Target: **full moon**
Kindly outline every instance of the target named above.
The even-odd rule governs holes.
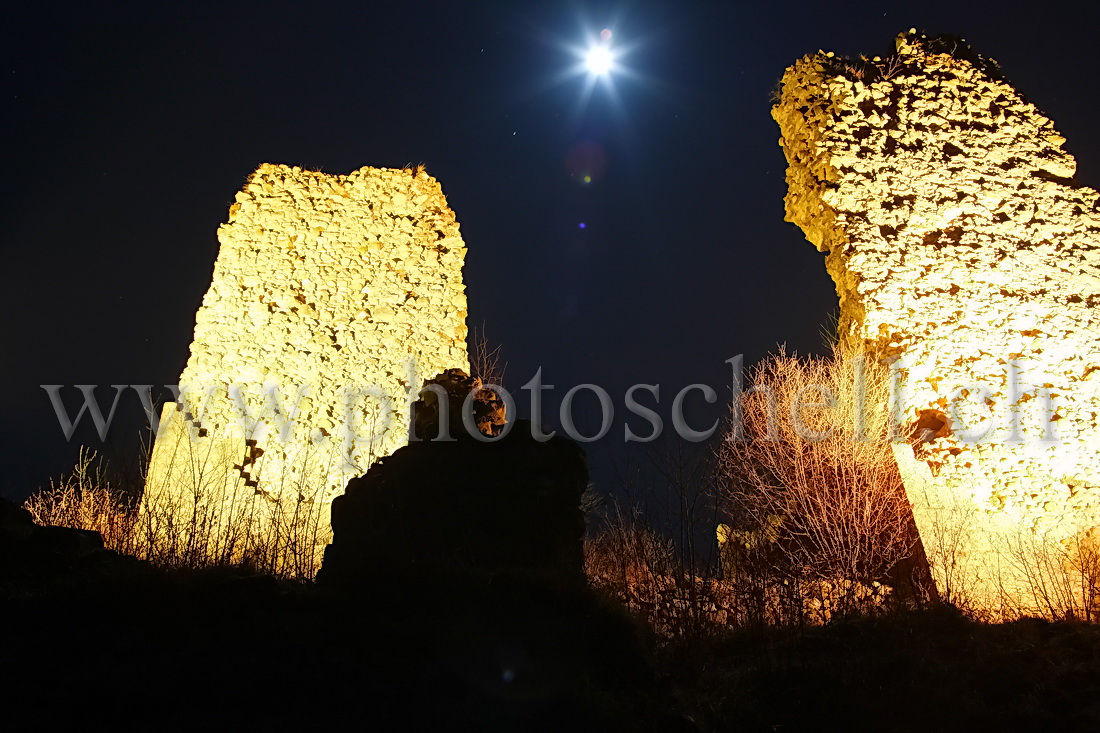
[[[606,45],[597,45],[589,49],[585,57],[585,66],[590,73],[597,76],[605,75],[610,72],[613,64],[613,55],[610,50]]]

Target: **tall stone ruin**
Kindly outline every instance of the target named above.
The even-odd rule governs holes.
[[[1088,596],[1087,564],[1095,552],[1100,513],[1100,196],[1075,182],[1075,162],[1050,120],[1002,78],[996,65],[957,41],[910,32],[896,38],[896,53],[883,58],[843,59],[823,51],[800,60],[784,73],[780,100],[773,109],[788,164],[786,214],[822,252],[840,298],[840,341],[852,351],[869,351],[894,364],[898,413],[910,439],[897,441],[894,448],[920,534],[940,590],[995,613],[1054,612]]]
[[[469,368],[466,347],[466,299],[461,271],[466,247],[438,182],[422,170],[362,168],[348,175],[330,175],[282,165],[263,164],[254,172],[230,208],[228,221],[218,229],[220,247],[211,285],[196,316],[195,335],[176,401],[165,404],[147,478],[144,505],[149,521],[176,522],[198,509],[205,522],[247,524],[253,531],[302,532],[322,546],[328,537],[329,505],[350,479],[407,442],[409,407],[424,381],[449,367]]]

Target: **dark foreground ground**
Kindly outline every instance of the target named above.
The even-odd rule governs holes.
[[[643,625],[594,592],[551,593],[515,584],[472,592],[413,577],[405,587],[365,587],[341,595],[240,571],[166,572],[102,551],[28,572],[9,572],[0,584],[0,709],[7,731],[67,722],[119,728],[271,729],[460,730],[689,730],[712,731],[947,730],[1100,730],[1100,627],[1083,623],[1026,621],[1002,625],[978,625],[947,609],[860,620],[801,630],[729,630],[658,644]]]

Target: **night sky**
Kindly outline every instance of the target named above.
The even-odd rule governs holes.
[[[624,391],[634,383],[660,384],[662,414],[685,384],[706,383],[728,398],[729,358],[742,353],[750,364],[782,342],[802,353],[821,352],[836,297],[822,257],[783,216],[784,162],[768,98],[785,68],[801,55],[825,48],[843,54],[887,54],[898,31],[961,34],[1055,121],[1079,163],[1079,182],[1100,186],[1095,11],[1082,3],[820,3],[520,2],[230,4],[206,13],[183,3],[97,4],[6,3],[1,26],[4,136],[0,233],[3,249],[3,456],[0,492],[19,499],[72,465],[80,443],[123,458],[136,445],[143,416],[133,391],[122,396],[121,419],[103,445],[86,420],[67,444],[41,384],[101,384],[105,407],[113,384],[175,384],[187,358],[197,308],[208,286],[218,245],[215,233],[238,189],[260,162],[284,163],[332,173],[422,163],[441,182],[468,246],[465,270],[471,328],[483,325],[508,362],[506,384],[515,390],[541,368],[558,395],[584,381],[607,388],[619,411],[611,435],[621,442]],[[604,27],[612,29],[622,68],[584,102],[576,50]],[[594,154],[606,160],[589,185],[570,174]],[[700,413],[710,421],[724,410],[716,404]]]

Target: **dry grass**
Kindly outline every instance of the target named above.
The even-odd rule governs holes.
[[[283,467],[281,476],[265,484],[268,488],[262,491],[249,486],[231,458],[221,454],[217,443],[191,441],[182,432],[171,445],[158,445],[158,450],[175,451],[170,460],[161,460],[158,465],[168,466],[169,473],[147,477],[143,498],[138,510],[136,533],[141,541],[141,557],[167,567],[246,566],[255,570],[289,578],[313,578],[319,569],[323,551],[332,536],[328,523],[328,506],[318,487],[309,485],[308,477],[318,475],[312,468],[325,457],[321,452],[302,456],[295,467]]]
[[[24,504],[37,524],[69,527],[99,532],[107,548],[126,554],[136,554],[136,502],[130,493],[110,486],[106,477],[103,463],[97,460],[94,452],[82,448],[73,471],[58,481],[51,481],[48,487],[33,494]]]
[[[1038,613],[1049,619],[1100,621],[1100,529],[1094,527],[1081,530],[1069,539],[1058,541],[1024,529],[1001,542],[1000,553],[1007,559],[1013,578],[1023,578],[1023,589],[1007,589],[1002,594],[1001,616],[1010,619]]]
[[[244,567],[254,571],[295,579],[313,578],[319,569],[323,551],[331,536],[326,505],[305,486],[281,487],[280,495],[290,499],[257,499],[257,494],[229,464],[207,451],[198,456],[195,446],[184,439],[177,448],[188,453],[187,460],[172,463],[177,473],[157,480],[171,483],[171,490],[150,490],[141,498],[110,485],[104,466],[92,451],[82,450],[73,472],[32,495],[24,504],[38,524],[94,530],[103,536],[105,548],[171,568]]]
[[[645,620],[658,635],[665,640],[695,638],[725,628],[822,625],[851,612],[853,603],[858,603],[860,610],[881,610],[889,606],[891,588],[878,582],[865,586],[854,582],[813,579],[792,580],[776,576],[767,565],[742,569],[736,574],[727,573],[722,577],[706,564],[695,572],[683,562],[683,554],[671,539],[665,538],[645,521],[640,512],[615,506],[596,534],[585,541],[585,570],[591,584],[614,597]]]

